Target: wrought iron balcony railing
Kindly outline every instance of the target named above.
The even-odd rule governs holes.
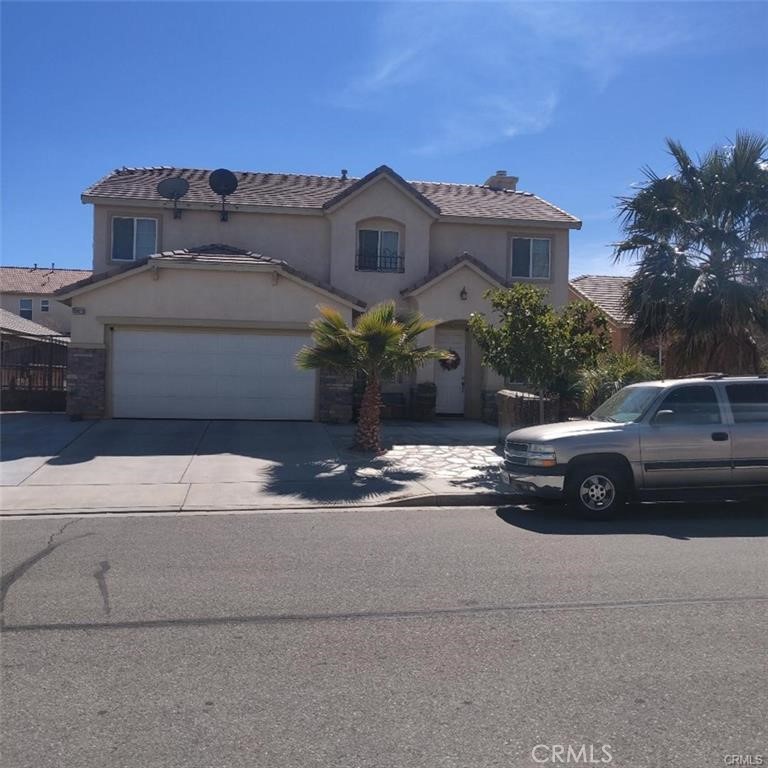
[[[383,272],[391,272],[400,273],[404,272],[404,254],[385,251],[380,254],[366,254],[358,252],[356,257],[355,268],[358,271]]]

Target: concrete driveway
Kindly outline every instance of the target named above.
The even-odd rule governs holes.
[[[108,420],[96,422],[71,422],[62,414],[3,414],[0,471],[3,513],[115,510],[186,510],[275,508],[374,503],[450,493],[454,490],[464,493],[493,492],[495,484],[485,470],[500,460],[494,452],[495,429],[486,425],[459,422],[389,427],[390,442],[401,442],[387,456],[374,458],[351,454],[346,448],[351,440],[351,427],[333,427],[311,422],[140,420]],[[447,476],[444,467],[453,467]]]

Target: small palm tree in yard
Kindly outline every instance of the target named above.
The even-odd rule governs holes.
[[[436,325],[437,321],[427,320],[417,313],[397,316],[394,302],[386,302],[373,307],[358,317],[353,326],[349,326],[337,311],[328,307],[320,307],[320,317],[311,322],[314,346],[306,346],[298,352],[296,360],[299,368],[306,370],[322,368],[350,374],[360,373],[364,375],[366,384],[360,408],[354,443],[356,450],[380,452],[381,381],[398,375],[412,373],[428,360],[445,358],[449,353],[431,346],[416,346],[418,336]]]

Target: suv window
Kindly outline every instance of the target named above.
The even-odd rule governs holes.
[[[702,385],[692,385],[677,388],[666,396],[657,410],[657,414],[661,411],[672,411],[672,415],[664,422],[677,425],[684,424],[716,424],[721,423],[721,414],[716,394],[712,386]]]
[[[726,391],[735,423],[758,422],[768,422],[768,382],[763,383],[743,383],[727,385]]]

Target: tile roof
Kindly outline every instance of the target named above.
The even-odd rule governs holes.
[[[65,294],[72,290],[92,285],[133,270],[150,263],[216,264],[239,265],[271,265],[284,272],[362,308],[366,306],[365,302],[307,274],[290,266],[287,262],[260,255],[247,250],[223,244],[209,244],[190,248],[161,252],[125,265],[121,265],[105,272],[94,274],[59,291],[58,294]]]
[[[0,308],[0,330],[14,334],[25,336],[53,336],[64,339],[69,337],[58,334],[50,329],[7,310]]]
[[[507,282],[497,273],[481,261],[468,253],[464,253],[448,262],[439,269],[431,272],[407,288],[399,291],[404,297],[424,286],[436,280],[443,275],[450,271],[455,267],[463,263],[467,263],[471,264],[495,282],[501,285],[507,285]]]
[[[52,294],[57,290],[92,275],[91,270],[67,269],[56,269],[20,266],[1,266],[0,271],[0,290],[5,293],[42,294]]]
[[[631,322],[624,309],[624,296],[628,283],[631,278],[623,276],[582,275],[570,281],[571,286],[579,293],[594,303],[615,321],[621,324],[627,324]]]
[[[411,181],[406,183],[430,206],[444,216],[537,221],[563,224],[575,228],[580,227],[580,221],[556,206],[529,192],[495,189],[482,185],[435,182]],[[226,199],[230,205],[247,205],[321,210],[360,183],[362,179],[310,175],[235,171],[239,188]],[[168,167],[124,168],[117,169],[86,189],[82,197],[87,202],[94,198],[114,198],[128,200],[143,200],[168,203],[156,190],[158,182],[166,178],[181,177],[189,181],[189,189],[182,203],[219,204],[221,198],[214,194],[207,183],[210,170]],[[384,173],[400,179],[397,174],[386,166],[381,166],[363,179]]]

